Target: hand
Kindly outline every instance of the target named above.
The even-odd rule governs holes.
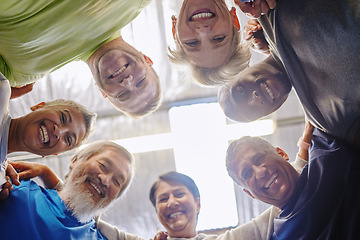
[[[27,85],[26,85],[22,87],[11,87],[11,94],[10,99],[13,99],[21,96],[31,91],[32,91],[34,83],[32,83]]]
[[[303,140],[304,142],[311,143],[312,137],[313,139],[313,133],[314,127],[307,119],[305,122],[305,127],[303,135]]]
[[[244,34],[244,40],[250,42],[251,42],[251,47],[255,50],[265,54],[270,54],[270,51],[268,43],[265,38],[262,28],[262,27],[259,22],[255,19],[250,19],[244,27],[243,36]]]
[[[33,178],[39,176],[43,174],[46,169],[47,166],[39,163],[34,162],[16,161],[14,162],[9,162],[9,165],[12,165],[12,167],[19,171],[18,175],[20,180]]]
[[[239,6],[240,10],[244,12],[244,13],[253,17],[256,18],[260,17],[262,14],[266,14],[269,10],[270,9],[274,9],[276,6],[276,0],[256,0],[248,2],[243,2],[240,0],[234,0],[235,4],[236,4]]]
[[[167,240],[168,234],[167,232],[160,230],[159,230],[153,240]]]
[[[20,185],[20,184],[17,172],[16,171],[9,163],[6,170],[6,172],[7,182],[2,185],[2,189],[0,192],[0,200],[4,200],[7,199],[10,193],[13,189],[13,184],[18,185],[16,186]],[[10,181],[11,178],[11,183]]]

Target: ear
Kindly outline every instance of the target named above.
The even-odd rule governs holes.
[[[246,189],[244,189],[242,190],[252,198],[255,199],[255,198],[251,193],[251,192]]]
[[[201,212],[200,211],[201,206],[200,202],[200,198],[198,196],[196,200],[197,202],[197,213]]]
[[[287,161],[289,161],[289,157],[287,153],[283,150],[281,148],[277,147],[276,149],[278,154],[282,157]]]
[[[38,104],[31,107],[29,108],[33,111],[34,111],[38,109],[43,108],[45,106],[45,102],[42,102],[38,103]]]
[[[171,18],[172,20],[172,32],[174,40],[176,40],[176,29],[177,19],[173,14]]]
[[[146,63],[150,66],[151,66],[153,65],[153,61],[150,59],[151,58],[145,55],[146,54],[142,54],[144,58]]]
[[[229,10],[230,15],[232,19],[232,22],[235,27],[238,30],[236,31],[240,31],[240,24],[238,18],[236,14],[236,10],[235,7],[232,7],[231,10]]]

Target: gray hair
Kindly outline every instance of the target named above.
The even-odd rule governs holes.
[[[236,175],[238,164],[238,159],[235,158],[236,154],[244,143],[258,146],[264,149],[276,152],[276,148],[266,140],[264,138],[260,137],[259,137],[244,136],[240,138],[231,142],[228,147],[226,155],[226,167],[229,175],[235,182],[239,184],[238,179]]]
[[[134,163],[135,159],[133,155],[128,150],[121,146],[111,141],[101,140],[92,143],[80,150],[72,157],[71,162],[80,161],[78,162],[83,162],[96,155],[99,154],[108,149],[111,148],[125,155],[127,159],[130,163],[130,169],[131,167],[130,176],[126,180],[124,184],[117,197],[118,197],[122,194],[123,194],[130,184],[132,180],[134,173]],[[66,181],[69,175],[72,170],[71,165],[70,168],[68,172],[65,176]]]
[[[250,50],[250,43],[241,41],[239,32],[234,27],[233,34],[231,54],[229,60],[222,65],[216,68],[205,68],[196,66],[191,64],[187,56],[177,40],[175,40],[175,49],[168,48],[168,56],[170,61],[174,64],[180,67],[184,68],[188,68],[189,71],[184,71],[190,73],[197,84],[206,86],[210,86],[223,85],[228,82],[232,79],[240,72],[246,68],[249,64],[251,55]]]

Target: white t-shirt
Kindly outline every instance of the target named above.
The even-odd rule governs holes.
[[[0,72],[0,190],[2,189],[2,185],[6,182],[6,168],[7,164],[6,160],[8,143],[8,137],[11,118],[9,114],[8,107],[10,96],[11,90],[9,82]]]

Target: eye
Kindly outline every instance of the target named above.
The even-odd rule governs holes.
[[[120,182],[116,179],[113,180],[115,185],[119,187],[120,186]]]
[[[136,87],[137,87],[141,86],[144,81],[145,81],[146,77],[142,78],[137,84],[136,82]]]
[[[65,124],[67,119],[66,120],[66,115],[62,112],[60,112],[60,120],[62,124]]]
[[[66,136],[66,140],[68,144],[68,146],[71,146],[72,140],[73,139],[69,136]]]
[[[246,180],[252,177],[253,173],[252,169],[251,168],[247,168],[243,170],[241,174],[241,175],[244,181],[245,180]]]
[[[121,93],[116,97],[119,101],[125,101],[128,97],[130,93],[129,91],[125,91]]]
[[[163,198],[159,198],[158,201],[160,203],[165,202],[169,199],[166,197],[161,197]]]
[[[236,88],[237,93],[242,96],[244,96],[245,95],[245,91],[243,87],[241,86],[243,85],[237,85]]]
[[[197,40],[192,40],[185,42],[186,45],[190,47],[196,47],[199,43],[199,41]]]
[[[224,41],[226,37],[227,36],[217,36],[213,38],[213,41],[217,43],[220,43]]]
[[[265,156],[265,154],[259,153],[257,153],[253,158],[252,162],[253,162],[254,165],[259,166],[261,165]]]
[[[186,194],[182,192],[179,193],[178,192],[175,196],[178,198],[180,198],[184,196]]]
[[[98,161],[100,168],[104,170],[106,167],[103,163],[99,162]]]

